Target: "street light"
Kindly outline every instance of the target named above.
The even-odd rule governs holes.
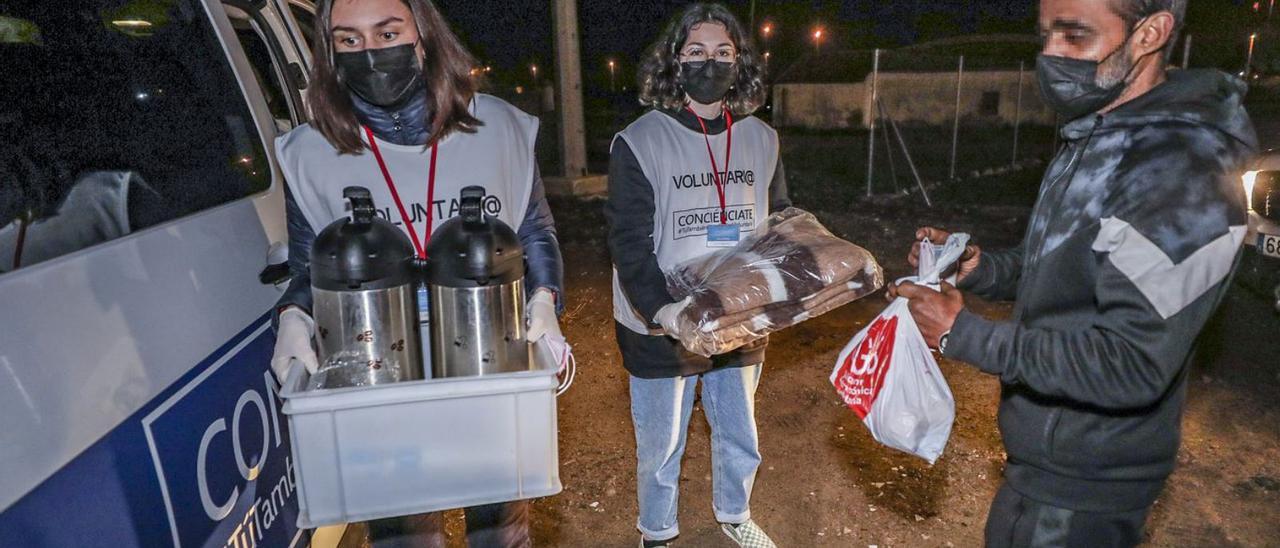
[[[825,34],[824,29],[818,27],[813,31],[812,35],[815,45],[815,51],[820,52],[821,43]]]
[[[533,79],[536,83],[538,75],[538,68],[536,64],[531,64],[530,68],[532,75]]]
[[[767,21],[761,28],[762,39],[767,50],[769,41],[775,29],[773,23]],[[764,54],[764,60],[767,66],[770,53],[767,51]]]
[[[610,84],[611,92],[616,92],[616,64],[614,60],[608,60],[608,66],[610,73]]]
[[[1247,80],[1250,78],[1252,61],[1256,40],[1257,34],[1253,32],[1250,36],[1249,48],[1243,77]]]

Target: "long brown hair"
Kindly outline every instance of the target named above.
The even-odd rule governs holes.
[[[764,71],[750,36],[734,15],[721,4],[698,3],[689,6],[677,14],[645,55],[639,70],[640,102],[646,106],[676,110],[683,108],[687,102],[686,94],[679,82],[682,74],[679,52],[687,40],[692,28],[704,23],[716,23],[724,26],[738,53],[736,82],[724,99],[726,107],[736,115],[744,116],[753,113],[765,102],[766,92],[763,80]]]
[[[438,10],[430,0],[400,0],[411,9],[424,52],[423,79],[431,106],[427,113],[430,130],[428,144],[434,143],[455,131],[473,132],[483,123],[470,114],[469,107],[478,87],[472,76],[474,59],[449,28]],[[332,7],[334,0],[322,0],[318,6],[311,78],[307,93],[310,104],[311,124],[342,154],[361,154],[366,146],[361,138],[360,123],[356,117],[347,86],[340,81],[334,63],[334,43],[332,33]]]

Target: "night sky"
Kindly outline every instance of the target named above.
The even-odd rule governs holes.
[[[778,22],[777,47],[785,47],[789,39],[799,39],[814,23],[834,27],[847,26],[857,39],[891,46],[911,43],[921,38],[921,27],[931,29],[946,24],[948,33],[970,33],[980,31],[992,23],[1027,33],[1032,33],[1035,2],[1027,0],[910,0],[780,1],[757,0],[756,22],[772,19]],[[534,62],[549,67],[553,50],[551,0],[438,0],[450,22],[479,58],[499,69],[516,69]],[[657,0],[586,0],[579,3],[584,70],[611,57],[624,61],[634,60],[655,37],[663,23],[689,1]],[[725,1],[746,23],[749,15],[749,0]],[[832,40],[854,39],[832,34]]]
[[[777,67],[787,67],[803,59],[814,49],[809,37],[816,24],[826,32],[823,51],[889,48],[967,34],[1035,34],[1037,0],[757,0],[755,19],[756,38],[761,48],[770,50]],[[527,85],[530,78],[529,64],[537,64],[543,82],[554,76],[552,0],[436,0],[452,26],[482,63],[493,66],[491,81],[508,85]],[[580,0],[579,5],[583,76],[588,89],[610,89],[607,61],[616,60],[618,85],[625,86],[634,80],[636,62],[669,18],[690,0]],[[1260,28],[1259,15],[1250,9],[1254,0],[1196,0],[1190,3],[1185,32],[1196,36],[1195,64],[1233,68],[1241,62],[1251,30]],[[728,0],[724,1],[746,24],[749,18],[750,0]],[[766,20],[774,24],[776,32],[767,45],[759,43],[759,29]],[[1280,29],[1276,36],[1264,35],[1264,48],[1280,44]],[[1273,54],[1260,50],[1259,55],[1275,57],[1280,68],[1280,48]]]

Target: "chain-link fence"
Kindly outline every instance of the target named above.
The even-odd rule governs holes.
[[[781,73],[772,90],[771,122],[783,131],[783,143],[789,153],[788,172],[812,172],[841,178],[841,198],[921,191],[943,182],[977,178],[1039,165],[1055,149],[1055,115],[1040,99],[1033,65],[1038,45],[1034,40],[1021,37],[996,38],[977,41],[935,42],[923,47],[816,54]]]

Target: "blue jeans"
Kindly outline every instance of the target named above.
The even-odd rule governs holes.
[[[755,417],[754,395],[760,379],[762,364],[747,367],[717,369],[698,376],[652,379],[630,378],[631,407],[637,445],[637,476],[639,509],[638,528],[646,539],[665,540],[673,538],[679,534],[677,514],[680,469],[698,380],[701,379],[704,412],[711,429],[713,508],[718,522],[738,524],[750,519],[749,501],[757,470],[761,461]]]

